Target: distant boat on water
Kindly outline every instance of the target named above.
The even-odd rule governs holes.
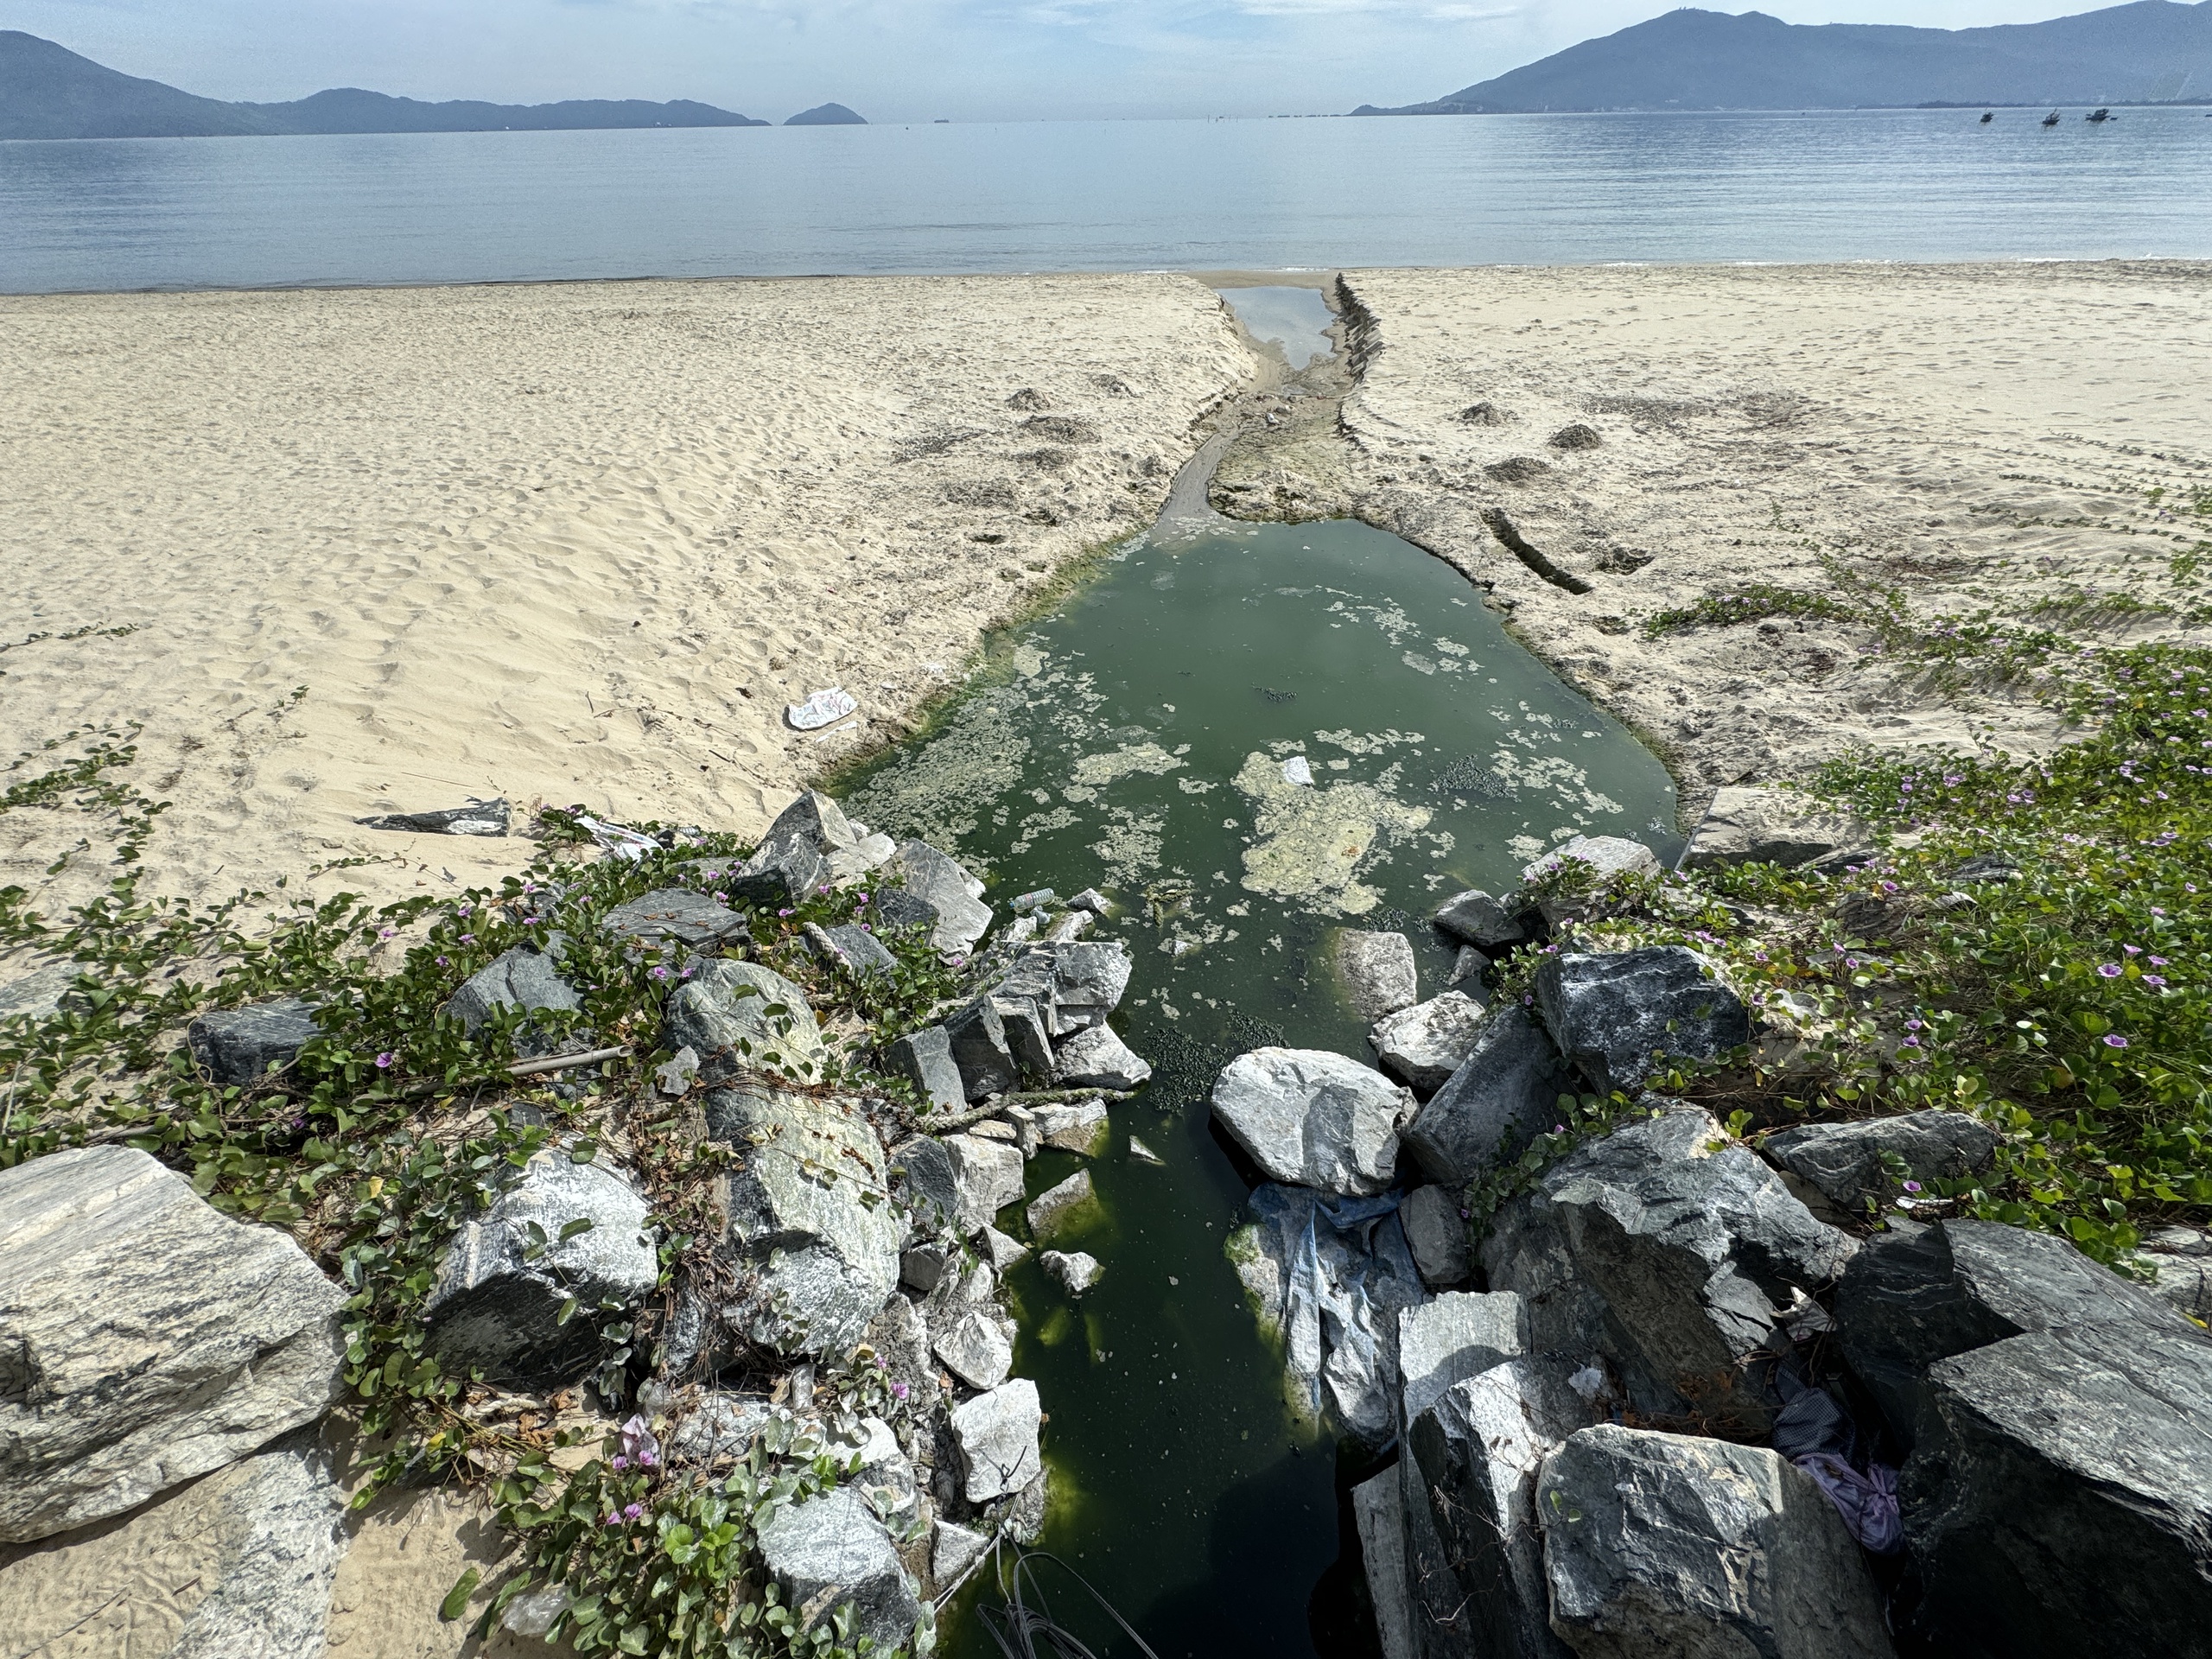
[[[2106,107],[2099,107],[2084,117],[2087,122],[2093,124],[2101,124],[2112,118],[2109,109]]]
[[[1985,111],[1980,118],[1981,124],[1990,124],[1993,119],[1993,111]]]
[[[2058,125],[2061,118],[2059,111],[2053,110],[2044,118],[2040,124],[2045,128],[2051,128]]]

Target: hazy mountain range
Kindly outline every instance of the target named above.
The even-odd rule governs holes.
[[[1858,108],[1951,105],[2081,105],[2212,100],[2212,1],[2137,0],[2133,3],[2042,22],[1952,30],[1859,24],[1793,25],[1755,11],[1736,16],[1686,8],[1577,46],[1431,102],[1390,110],[1363,105],[1358,115],[1528,112],[1550,111]]]
[[[353,88],[331,89],[289,103],[227,102],[200,97],[159,82],[124,75],[47,40],[18,31],[0,31],[0,139],[33,139],[683,127],[757,127],[770,123],[693,101],[572,100],[538,105],[505,105],[474,101],[425,102]],[[855,112],[833,103],[795,117],[787,124],[866,124]]]

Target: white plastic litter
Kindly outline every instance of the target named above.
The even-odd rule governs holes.
[[[838,688],[830,688],[813,692],[802,702],[787,706],[786,717],[790,725],[798,731],[812,731],[831,725],[854,713],[859,705],[851,695]]]
[[[1586,1402],[1593,1402],[1610,1393],[1610,1386],[1605,1372],[1599,1366],[1592,1364],[1578,1370],[1568,1378],[1569,1386]]]
[[[587,831],[602,849],[631,861],[637,861],[650,854],[663,850],[659,844],[649,837],[622,826],[603,823],[590,817],[579,814],[574,821]]]
[[[1307,757],[1299,754],[1282,763],[1282,774],[1287,783],[1300,786],[1313,786],[1314,780]]]

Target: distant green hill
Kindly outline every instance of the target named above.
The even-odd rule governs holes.
[[[828,103],[792,116],[785,122],[785,126],[868,124],[864,118],[841,104]]]
[[[0,31],[0,139],[35,139],[486,130],[536,130],[623,128],[766,126],[770,124],[694,101],[577,100],[526,106],[468,101],[428,103],[357,89],[333,89],[288,104],[230,103],[195,96],[161,83],[121,74],[47,40],[17,31]]]
[[[1755,11],[1736,16],[1686,8],[1577,46],[1428,103],[1389,110],[1363,105],[1358,115],[1641,110],[1768,109],[2112,104],[2212,99],[2212,1],[2137,0],[2133,3],[2037,23],[1953,30],[1859,24],[1793,25]]]

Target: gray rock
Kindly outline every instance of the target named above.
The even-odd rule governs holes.
[[[892,1149],[889,1173],[899,1181],[900,1198],[922,1226],[931,1229],[959,1229],[961,1198],[958,1178],[944,1141],[929,1136],[914,1136]]]
[[[1489,958],[1482,950],[1472,945],[1460,945],[1447,983],[1455,988],[1473,981],[1476,989],[1466,993],[1486,1004],[1488,999],[1482,994],[1481,981],[1489,965]]]
[[[1046,1105],[1037,1109],[1036,1119],[1042,1146],[1095,1157],[1104,1150],[1110,1133],[1109,1116],[1103,1100],[1064,1105]]]
[[[1118,941],[1088,941],[1057,944],[1052,947],[1056,1005],[1062,1031],[1071,1031],[1102,1024],[1123,999],[1135,965],[1128,948]]]
[[[332,1587],[347,1543],[341,1526],[347,1495],[312,1431],[302,1430],[243,1464],[223,1487],[214,1522],[219,1542],[217,1575],[185,1621],[163,1659],[319,1659],[325,1650]]]
[[[506,836],[511,821],[509,804],[503,799],[483,801],[473,799],[466,806],[420,812],[378,815],[355,820],[359,825],[387,830],[497,838]]]
[[[1544,1460],[1570,1435],[1591,1423],[1592,1411],[1567,1382],[1573,1362],[1547,1357],[1510,1356],[1438,1391],[1430,1407],[1412,1421],[1406,1440],[1408,1510],[1427,1519],[1447,1567],[1448,1581],[1431,1598],[1448,1611],[1460,1651],[1504,1659],[1564,1659],[1569,1650],[1551,1629],[1543,1543],[1544,1527],[1565,1519],[1538,1515],[1536,1480]]]
[[[1354,1514],[1370,1594],[1375,1611],[1382,1659],[1421,1659],[1416,1639],[1399,1471],[1395,1466],[1352,1488]]]
[[[938,1594],[944,1595],[985,1554],[992,1541],[986,1535],[954,1522],[941,1520],[938,1522],[931,1563],[931,1574]]]
[[[1484,1026],[1486,1013],[1481,1003],[1459,991],[1451,991],[1384,1017],[1374,1026],[1369,1039],[1383,1070],[1411,1087],[1417,1095],[1426,1096],[1441,1087],[1471,1052]]]
[[[978,1237],[978,1245],[994,1271],[1002,1275],[1028,1254],[1028,1247],[991,1225],[982,1228]]]
[[[1004,1143],[966,1134],[946,1137],[944,1143],[951,1161],[957,1197],[956,1217],[963,1232],[972,1232],[990,1224],[1003,1208],[1023,1198],[1025,1184],[1024,1162],[1017,1147]]]
[[[1153,1073],[1149,1064],[1133,1052],[1111,1028],[1103,1023],[1076,1033],[1061,1045],[1057,1054],[1052,1072],[1053,1083],[1063,1087],[1134,1090],[1147,1082]]]
[[[1112,902],[1096,888],[1087,888],[1067,901],[1071,909],[1088,912],[1103,918],[1109,915],[1113,908]]]
[[[827,1054],[813,1013],[799,987],[772,970],[754,963],[715,957],[698,963],[691,977],[671,995],[665,1006],[666,1040],[693,1048],[702,1058],[701,1079],[712,1084],[748,1074],[775,1071],[802,1080],[817,1080]]]
[[[1866,827],[1798,792],[1764,786],[1731,786],[1719,789],[1705,817],[1693,836],[1681,861],[1683,868],[1694,868],[1758,862],[1793,868],[1868,843]]]
[[[486,1371],[500,1376],[529,1375],[578,1359],[597,1344],[594,1313],[606,1301],[632,1307],[654,1287],[659,1274],[655,1243],[646,1225],[647,1205],[620,1176],[597,1163],[577,1165],[558,1150],[540,1152],[481,1217],[466,1224],[448,1243],[424,1310],[431,1349],[449,1372]],[[574,1298],[580,1315],[562,1322],[562,1309]]]
[[[1529,912],[1516,899],[1501,899],[1482,890],[1467,890],[1452,897],[1433,916],[1433,925],[1466,944],[1494,954],[1526,941],[1530,937],[1527,921]]]
[[[1391,1185],[1396,1169],[1399,1128],[1412,1106],[1410,1093],[1366,1066],[1325,1051],[1264,1047],[1239,1057],[1221,1072],[1211,1094],[1211,1108],[1216,1119],[1271,1179],[1342,1194],[1378,1193]]]
[[[890,1382],[906,1385],[908,1408],[920,1418],[933,1409],[941,1395],[941,1386],[931,1351],[925,1323],[914,1304],[903,1295],[891,1296],[869,1326],[865,1338],[883,1363]]]
[[[764,1398],[711,1390],[683,1404],[665,1435],[667,1452],[673,1459],[710,1466],[722,1461],[744,1457],[754,1439],[774,1414],[774,1406]]]
[[[951,1111],[959,1109],[966,1102],[965,1087],[952,1053],[950,1033],[944,1026],[934,1026],[908,1033],[894,1040],[885,1051],[888,1070],[912,1081],[927,1109]]]
[[[657,1090],[663,1095],[679,1098],[688,1093],[699,1071],[700,1060],[696,1052],[687,1046],[678,1048],[669,1061],[653,1069]]]
[[[1402,1427],[1416,1421],[1449,1389],[1529,1350],[1529,1329],[1526,1306],[1515,1293],[1451,1293],[1402,1310],[1398,1315],[1398,1357],[1402,1391],[1398,1422]]]
[[[821,937],[832,947],[834,964],[855,974],[889,974],[897,970],[898,958],[877,938],[870,929],[852,922],[821,930]]]
[[[833,883],[829,856],[816,841],[802,831],[790,831],[779,835],[771,830],[751,856],[722,877],[723,890],[737,900],[766,911],[791,907]]]
[[[1040,1266],[1071,1297],[1079,1297],[1103,1276],[1103,1267],[1094,1256],[1084,1252],[1065,1253],[1047,1250],[1040,1257]]]
[[[1071,910],[1054,921],[1041,937],[1046,943],[1074,943],[1088,932],[1098,918],[1086,910]]]
[[[1055,1063],[1047,1018],[1052,1008],[1048,1000],[1040,1013],[1037,1001],[1030,998],[995,995],[989,999],[1000,1019],[1007,1046],[1022,1077],[1039,1085],[1052,1077]]]
[[[1764,1365],[1754,1363],[1796,1291],[1818,1292],[1834,1281],[1849,1261],[1856,1243],[1815,1218],[1764,1163],[1695,1108],[1679,1106],[1577,1147],[1499,1211],[1478,1253],[1492,1288],[1516,1290],[1528,1300],[1535,1348],[1577,1357],[1602,1353],[1624,1377],[1633,1402],[1646,1411],[1680,1411],[1682,1402],[1758,1430],[1776,1408]]]
[[[224,1217],[194,1194],[189,1183],[143,1153],[119,1147],[58,1151],[0,1172],[0,1543],[26,1542],[123,1513],[162,1491],[243,1457],[291,1430],[318,1420],[339,1395],[343,1349],[336,1315],[346,1299],[286,1234]]]
[[[84,999],[72,989],[77,979],[86,970],[83,965],[71,961],[54,962],[0,984],[0,1021],[22,1018],[36,1021],[50,1019],[67,1007],[82,1005]]]
[[[517,1597],[499,1618],[499,1629],[512,1635],[542,1640],[548,1637],[556,1620],[573,1605],[575,1599],[564,1586],[554,1583]]]
[[[1414,1261],[1425,1284],[1433,1289],[1447,1289],[1465,1284],[1472,1274],[1473,1262],[1467,1222],[1461,1217],[1459,1203],[1452,1190],[1439,1185],[1426,1185],[1409,1192],[1401,1206],[1401,1220]]]
[[[1083,1224],[1096,1207],[1096,1200],[1090,1171],[1081,1170],[1054,1185],[1030,1203],[1026,1211],[1026,1218],[1032,1238],[1041,1243],[1065,1228]]]
[[[804,791],[779,813],[762,838],[764,842],[801,838],[824,853],[856,847],[862,838],[860,830],[849,822],[836,800],[817,791]]]
[[[964,1497],[970,1503],[980,1503],[1023,1491],[1043,1472],[1039,1440],[1042,1415],[1036,1384],[1026,1378],[1016,1378],[953,1408],[950,1423],[963,1465]]]
[[[2158,1332],[2188,1339],[2202,1334],[2147,1290],[2094,1263],[2062,1238],[1989,1222],[1949,1219],[1925,1228],[1898,1224],[1866,1242],[1836,1289],[1834,1310],[1845,1359],[1874,1397],[1901,1442],[1912,1445],[1924,1411],[1923,1380],[1935,1363],[2030,1332],[2075,1332],[2095,1348],[2123,1348],[2145,1332]]]
[[[1543,1462],[1535,1506],[1546,1526],[1544,1552],[1553,1627],[1581,1656],[1663,1654],[1692,1659],[1872,1659],[1892,1653],[1878,1592],[1858,1547],[1818,1485],[1770,1450],[1603,1424],[1578,1431]]]
[[[810,1631],[849,1602],[854,1610],[853,1635],[869,1637],[884,1651],[909,1642],[922,1610],[888,1535],[864,1497],[852,1487],[842,1487],[802,1502],[772,1510],[759,1534],[762,1559],[777,1582],[785,1605],[798,1611],[802,1631]]]
[[[992,999],[983,997],[956,1012],[945,1022],[951,1056],[961,1077],[966,1099],[975,1101],[1014,1090],[1019,1079],[1017,1065],[999,1012]]]
[[[1041,1471],[1007,1503],[1001,1522],[1002,1535],[1012,1541],[1026,1547],[1034,1545],[1041,1535],[1047,1509],[1050,1470]]]
[[[1522,1007],[1496,1009],[1486,1020],[1465,1059],[1430,1100],[1420,1108],[1402,1132],[1403,1146],[1423,1171],[1435,1179],[1457,1188],[1501,1160],[1516,1158],[1529,1139],[1560,1121],[1559,1096],[1571,1089],[1572,1078],[1550,1037]]]
[[[898,1283],[906,1224],[888,1198],[886,1163],[874,1129],[834,1101],[756,1089],[729,1089],[709,1096],[706,1116],[714,1138],[735,1143],[743,1152],[742,1166],[720,1179],[730,1249],[757,1274],[753,1291],[735,1313],[750,1339],[786,1352],[837,1355],[858,1343]]]
[[[931,1239],[903,1249],[900,1258],[900,1285],[926,1297],[935,1291],[957,1262],[957,1248],[942,1239]]]
[[[854,846],[834,848],[828,852],[826,859],[831,886],[843,887],[857,887],[895,856],[898,844],[887,835],[877,833],[862,836]]]
[[[1336,963],[1348,998],[1363,1019],[1373,1021],[1411,1006],[1419,997],[1416,962],[1411,942],[1401,933],[1341,929],[1336,938]]]
[[[991,908],[979,900],[982,887],[950,857],[918,840],[902,842],[887,874],[900,880],[904,893],[929,905],[933,913],[930,938],[931,946],[947,957],[966,955],[991,925]]]
[[[1535,882],[1556,872],[1570,861],[1585,866],[1599,879],[1623,873],[1653,877],[1663,873],[1657,855],[1646,845],[1621,836],[1576,836],[1523,867],[1523,881]]]
[[[1916,1446],[1899,1483],[1906,1541],[1922,1589],[1910,1626],[1926,1650],[1993,1659],[2015,1656],[2202,1654],[2212,1649],[2212,1338],[2163,1325],[2129,1331],[2082,1326],[2032,1332],[1938,1361],[1927,1375]]]
[[[2200,1255],[2148,1254],[2142,1258],[2157,1274],[2151,1289],[2158,1298],[2198,1325],[2212,1324],[2212,1260]]]
[[[1885,1152],[1900,1155],[1911,1179],[1923,1182],[1961,1178],[1988,1168],[1999,1139],[1993,1130],[1973,1117],[1959,1112],[1926,1110],[1905,1116],[1840,1123],[1810,1124],[1785,1129],[1763,1138],[1758,1147],[1772,1162],[1805,1179],[1840,1208],[1859,1217],[1897,1195],[1896,1184],[1883,1160]]]
[[[703,894],[682,888],[658,889],[612,908],[604,917],[602,925],[620,942],[648,949],[671,945],[694,951],[715,950],[752,943],[744,918]]]
[[[1164,1166],[1165,1160],[1140,1138],[1133,1135],[1129,1137],[1128,1145],[1130,1156],[1135,1160],[1152,1166]]]
[[[1564,954],[1547,958],[1536,975],[1535,996],[1545,1023],[1560,1052],[1580,1068],[1599,1093],[1632,1092],[1651,1074],[1659,1056],[1713,1059],[1750,1040],[1749,1014],[1734,993],[1707,976],[1703,959],[1684,946],[1656,946],[1610,955]]]
[[[976,1308],[967,1313],[934,1341],[933,1351],[956,1376],[972,1389],[988,1391],[1007,1380],[1013,1364],[1012,1323],[993,1309]]]
[[[923,1307],[924,1319],[933,1338],[949,1332],[971,1312],[982,1308],[995,1314],[999,1310],[996,1303],[997,1281],[995,1271],[986,1263],[961,1252],[951,1260],[938,1288],[925,1298]]]
[[[302,1048],[317,1034],[314,1002],[289,997],[226,1011],[210,1012],[194,1020],[188,1029],[188,1042],[194,1058],[213,1084],[222,1087],[242,1086],[264,1081],[270,1071],[289,1069]]]
[[[543,952],[524,945],[511,949],[462,984],[446,1005],[446,1012],[459,1019],[471,1039],[478,1036],[495,1009],[512,1008],[530,1012],[571,1013],[582,1010],[582,998],[558,972],[566,941],[556,932]],[[524,1022],[515,1033],[515,1052],[525,1058],[548,1054],[563,1046],[586,1046],[575,1037],[556,1038],[550,1023]]]

